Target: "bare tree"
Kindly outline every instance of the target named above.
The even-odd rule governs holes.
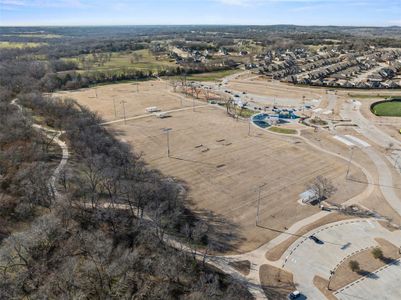
[[[170,80],[170,84],[173,88],[174,93],[175,92],[177,91],[177,87],[179,86],[180,82],[177,80]]]
[[[307,186],[308,190],[309,190],[314,194],[314,198],[315,198],[320,202],[332,196],[337,190],[336,188],[328,178],[318,175],[314,180],[314,181]]]

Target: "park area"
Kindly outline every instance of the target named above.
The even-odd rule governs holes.
[[[346,161],[318,151],[299,139],[269,133],[263,130],[252,127],[248,136],[248,122],[235,120],[227,116],[225,109],[215,105],[208,105],[172,92],[166,83],[161,81],[150,81],[137,84],[128,83],[102,86],[96,88],[55,94],[64,97],[70,97],[97,112],[107,121],[118,121],[106,127],[122,140],[130,144],[135,152],[142,153],[142,157],[150,166],[159,170],[166,175],[182,183],[188,192],[189,197],[188,206],[204,218],[208,219],[215,231],[216,240],[228,252],[244,252],[252,250],[274,238],[293,224],[317,212],[318,208],[298,203],[299,194],[305,191],[307,185],[319,175],[330,178],[339,191],[329,200],[336,203],[342,203],[360,193],[366,186],[345,180],[348,165]],[[145,109],[155,105],[163,111],[169,111],[169,118],[158,118],[154,115],[145,113]],[[364,180],[364,175],[359,169],[350,168],[351,176]],[[259,228],[255,225],[259,190],[260,192],[260,209]],[[167,137],[166,128],[170,128],[169,134],[170,156],[167,155]],[[123,118],[123,101],[128,121],[117,120]],[[116,116],[114,112],[114,104],[116,104]]]
[[[165,55],[157,56],[151,53],[150,49],[144,49],[140,50],[134,51],[117,52],[99,53],[83,55],[70,58],[63,58],[67,61],[72,61],[78,64],[79,69],[86,71],[108,71],[126,69],[131,69],[147,71],[157,71],[162,69],[175,68],[176,66],[175,62],[170,59]]]
[[[226,87],[235,91],[243,91],[249,95],[249,98],[253,98],[258,102],[262,104],[271,105],[293,106],[295,107],[299,106],[305,102],[306,104],[313,103],[312,100],[320,100],[326,98],[325,90],[307,87],[300,87],[268,79],[262,76],[255,76],[251,74],[247,76],[241,76],[230,81],[226,86]]]
[[[400,117],[401,117],[401,99],[393,99],[395,100],[384,101],[376,103],[373,104],[371,109],[374,114],[378,116]]]

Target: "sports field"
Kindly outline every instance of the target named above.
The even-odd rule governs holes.
[[[174,94],[168,90],[168,83],[160,81],[145,81],[138,83],[126,83],[100,86],[93,88],[79,90],[75,91],[54,93],[54,95],[64,98],[74,98],[81,104],[89,107],[94,111],[98,112],[106,121],[112,121],[118,119],[124,118],[124,107],[127,118],[146,114],[146,107],[156,107],[163,111],[188,107],[192,107],[193,103],[192,99],[187,99],[180,95]]]
[[[398,100],[394,100],[387,102],[382,102],[374,105],[372,108],[373,113],[378,116],[384,116],[401,117],[401,99],[396,99]]]
[[[46,43],[27,42],[14,42],[0,41],[0,48],[6,49],[19,48],[17,49],[28,48],[34,48],[46,45]]]
[[[257,102],[264,103],[270,105],[299,106],[305,101],[305,103],[311,103],[312,100],[319,100],[327,98],[325,91],[320,89],[304,87],[299,87],[292,85],[270,80],[262,76],[254,76],[247,78],[242,78],[231,80],[226,86],[231,90],[245,92]],[[253,97],[253,95],[258,95],[261,97]]]
[[[281,231],[298,221],[317,212],[318,208],[302,205],[298,202],[299,194],[305,191],[306,185],[319,174],[332,179],[339,190],[331,200],[340,204],[362,191],[366,187],[345,180],[347,162],[320,152],[304,143],[289,137],[278,136],[253,127],[248,137],[248,123],[234,120],[226,115],[225,110],[215,106],[198,107],[192,112],[190,100],[188,107],[171,113],[171,118],[159,119],[154,116],[142,117],[126,122],[116,123],[107,127],[117,133],[119,138],[131,144],[136,152],[143,154],[143,159],[151,166],[183,183],[189,194],[189,207],[208,219],[216,232],[218,243],[232,246],[231,250],[243,252],[251,250],[273,238]],[[88,106],[97,111],[108,119],[113,119],[113,101],[101,91],[111,89],[127,101],[127,115],[143,115],[146,106],[180,107],[180,96],[169,93],[165,84],[155,81],[140,84],[137,97],[132,91],[134,86],[130,84],[104,86],[98,89],[98,99],[94,98],[95,93],[93,89],[63,94],[77,99],[80,103]],[[260,224],[263,228],[255,226],[258,197],[260,185]],[[171,156],[167,158],[167,137],[162,128],[172,128],[169,135]],[[351,169],[352,176],[360,178],[365,176],[358,170]]]
[[[105,54],[111,55],[110,60],[108,60],[102,64],[98,62],[94,61],[93,55],[89,54],[84,56],[87,62],[89,63],[87,67],[83,64],[79,57],[65,58],[65,60],[73,61],[79,64],[79,69],[89,71],[101,71],[120,70],[124,69],[147,70],[157,71],[159,69],[173,68],[176,67],[176,64],[165,56],[157,57],[151,53],[147,48],[142,50],[132,51],[130,52],[104,53]]]

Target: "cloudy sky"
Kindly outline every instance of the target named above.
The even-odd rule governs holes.
[[[4,26],[13,25],[118,25],[159,24],[253,24],[258,25],[281,24],[316,25],[367,25],[382,26],[401,25],[401,0],[0,0],[0,25]]]

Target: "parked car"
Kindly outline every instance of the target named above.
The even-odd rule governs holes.
[[[295,299],[299,298],[301,295],[301,293],[300,292],[296,290],[296,291],[293,292],[288,295],[288,299],[292,300]]]
[[[309,236],[309,239],[313,240],[315,243],[320,244],[324,244],[324,242],[315,236],[314,235],[310,235],[312,236]]]

